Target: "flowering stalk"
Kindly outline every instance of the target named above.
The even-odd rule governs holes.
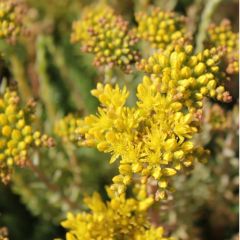
[[[27,81],[26,80],[26,76],[24,68],[21,62],[17,56],[13,55],[12,55],[10,60],[12,65],[13,73],[16,79],[18,79],[18,85],[19,91],[21,95],[21,98],[25,101],[30,98],[32,97],[31,90],[31,89]]]
[[[202,51],[204,47],[204,42],[207,36],[207,30],[210,23],[212,19],[212,16],[217,7],[220,3],[223,0],[213,0],[211,1],[206,1],[206,5],[201,16],[200,26],[199,27],[196,42],[196,52]]]

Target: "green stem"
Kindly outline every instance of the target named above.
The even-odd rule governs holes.
[[[21,62],[17,56],[16,55],[12,55],[10,59],[12,67],[12,71],[15,79],[16,79],[18,83],[18,87],[20,92],[21,97],[25,102],[30,98],[32,97],[31,90],[29,85],[27,82],[25,71],[23,66]]]
[[[107,83],[111,84],[113,81],[113,71],[111,67],[107,66],[105,66],[104,71],[104,84],[108,84]]]
[[[51,126],[54,122],[56,116],[57,110],[53,100],[54,94],[54,92],[51,85],[50,84],[50,80],[47,71],[47,67],[46,50],[45,41],[44,37],[39,37],[38,41],[37,42],[37,58],[36,62],[37,66],[37,71],[39,75],[40,89],[40,95],[44,103],[47,113],[48,116],[50,120],[50,124]]]
[[[49,39],[48,43],[48,48],[52,56],[54,56],[53,60],[54,62],[58,68],[59,72],[61,73],[62,79],[68,90],[72,92],[72,98],[74,102],[78,109],[79,109],[84,105],[83,100],[81,94],[79,94],[79,86],[75,83],[78,81],[72,81],[72,80],[69,76],[69,69],[68,67],[63,53],[62,50],[55,46],[52,40],[53,39]]]
[[[89,73],[81,66],[79,66],[79,62],[74,59],[73,53],[69,46],[63,46],[66,48],[64,49],[54,46],[52,39],[48,39],[47,45],[50,52],[54,57],[53,61],[58,68],[63,78],[64,84],[69,88],[72,93],[76,105],[79,109],[79,104],[85,105],[84,106],[85,111],[86,109],[86,113],[94,113],[98,105],[96,99],[92,96],[90,92],[95,86],[93,79],[92,80],[93,76],[89,77]]]
[[[203,45],[205,38],[206,40],[207,33],[207,29],[212,19],[212,16],[218,6],[222,0],[208,0],[210,1],[206,1],[206,4],[202,14],[198,33],[196,43],[196,52],[199,52],[203,50]]]
[[[66,203],[69,207],[71,210],[76,209],[77,209],[77,204],[70,199],[65,195],[63,193],[59,187],[59,186],[55,184],[50,182],[47,176],[35,165],[31,161],[28,161],[29,168],[33,171],[41,182],[45,184],[45,185],[50,191],[59,193],[62,201]]]

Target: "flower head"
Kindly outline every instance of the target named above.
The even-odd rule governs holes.
[[[165,49],[169,45],[173,44],[179,41],[184,39],[185,41],[189,40],[187,36],[185,24],[186,19],[184,17],[177,14],[173,12],[166,12],[162,11],[158,8],[154,8],[150,14],[145,13],[141,12],[136,15],[136,20],[138,24],[136,31],[139,38],[151,43],[152,47],[156,49]]]
[[[9,89],[7,89],[4,94],[0,98],[0,127],[1,131],[0,144],[0,177],[3,182],[7,182],[10,178],[10,174],[12,170],[14,165],[21,166],[26,165],[28,158],[28,153],[32,147],[49,146],[53,146],[53,140],[46,135],[42,135],[39,131],[34,131],[32,127],[32,122],[34,118],[33,111],[33,102],[29,102],[29,103],[23,110],[20,106],[20,100],[17,94],[17,92]]]
[[[115,197],[113,193],[109,193],[110,200],[105,203],[103,201],[98,193],[94,193],[92,197],[85,198],[85,202],[91,211],[87,213],[87,212],[80,213],[76,215],[68,213],[66,220],[62,222],[62,226],[69,230],[66,235],[67,240],[81,240],[83,239],[88,240],[92,239],[107,240],[115,240],[119,239],[134,240],[148,239],[159,240],[170,240],[170,238],[163,238],[163,228],[159,227],[159,228],[150,227],[150,223],[147,218],[147,210],[153,204],[153,199],[149,198],[139,201],[134,198],[126,198],[125,195]],[[144,236],[147,236],[151,238],[141,238]]]
[[[231,98],[219,81],[219,61],[222,55],[215,48],[193,55],[191,45],[177,45],[168,47],[165,51],[155,54],[147,60],[142,60],[138,67],[143,70],[146,74],[137,88],[137,101],[135,106],[130,107],[125,104],[129,94],[126,88],[120,89],[118,85],[114,86],[99,84],[92,94],[97,97],[101,105],[98,109],[97,114],[88,116],[81,120],[75,118],[73,129],[69,132],[74,132],[72,140],[80,146],[96,147],[99,151],[111,154],[110,164],[119,159],[119,174],[113,178],[112,189],[121,195],[132,181],[138,179],[143,185],[153,181],[159,186],[155,194],[157,199],[166,197],[167,191],[171,189],[171,178],[180,172],[193,166],[196,159],[205,162],[209,152],[193,141],[195,134],[199,132],[204,97],[211,97],[228,102]]]
[[[7,39],[7,41],[11,42],[15,42],[16,38],[21,32],[23,28],[23,19],[26,12],[26,6],[24,2],[20,0],[0,0],[0,38]]]
[[[226,51],[226,57],[227,67],[226,71],[230,74],[238,73],[239,71],[238,55],[239,49],[239,34],[232,31],[232,27],[230,21],[226,19],[225,19],[218,25],[213,24],[209,27],[208,32],[208,43],[210,46],[219,47],[223,47]]]
[[[59,136],[64,140],[69,140],[75,143],[78,143],[78,138],[79,136],[76,131],[77,127],[81,125],[81,121],[82,120],[78,119],[72,115],[69,115],[59,120],[55,125],[55,133]]]
[[[161,227],[151,227],[150,229],[146,231],[142,234],[140,234],[136,236],[136,240],[147,240],[145,239],[150,240],[172,240],[176,239],[171,237],[170,238],[166,237],[163,236],[164,232],[164,229]]]
[[[142,59],[138,66],[138,68],[148,74],[152,81],[158,83],[157,86],[161,94],[167,94],[179,101],[192,112],[196,109],[202,108],[202,99],[206,96],[214,98],[220,101],[228,102],[231,101],[231,97],[221,82],[223,73],[220,70],[220,64],[223,57],[223,52],[215,48],[207,49],[197,54],[193,54],[193,48],[190,44],[185,46],[179,45],[170,46],[164,51],[157,53],[147,59]]]
[[[83,18],[73,23],[73,32],[71,38],[72,42],[80,42],[83,51],[88,52],[94,54],[94,62],[96,66],[107,65],[111,67],[116,66],[120,67],[126,71],[130,71],[130,64],[136,62],[139,58],[139,53],[133,48],[137,40],[136,36],[131,33],[128,28],[128,24],[122,17],[115,14],[114,10],[107,6],[103,5],[99,5],[84,10]]]
[[[126,106],[125,104],[128,93],[125,88],[121,90],[118,86],[112,87],[109,85],[98,84],[97,89],[91,93],[98,98],[102,105],[98,110],[97,115],[91,115],[82,120],[79,120],[74,133],[77,138],[78,145],[97,147],[99,151],[111,153],[111,163],[120,158],[119,175],[113,178],[114,185],[112,187],[120,194],[124,192],[127,185],[132,182],[132,178],[138,176],[144,184],[149,180],[154,179],[159,183],[159,188],[164,191],[168,186],[169,179],[182,169],[191,166],[194,160],[198,155],[197,153],[198,149],[191,140],[193,136],[198,130],[198,120],[193,114],[182,112],[183,107],[181,103],[173,100],[172,98],[161,95],[158,90],[157,85],[151,82],[150,78],[145,77],[142,83],[138,87],[137,97],[138,97],[137,105],[131,108]]]

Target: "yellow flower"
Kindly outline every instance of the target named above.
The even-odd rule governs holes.
[[[0,176],[1,180],[5,183],[10,179],[10,174],[13,168],[13,165],[23,166],[26,162],[28,158],[28,153],[31,147],[38,146],[53,146],[53,142],[52,139],[45,135],[41,135],[40,132],[34,132],[32,126],[33,110],[30,105],[23,109],[21,109],[20,102],[17,92],[12,90],[6,89],[6,90],[3,96],[0,96],[0,128],[1,132],[0,143],[0,147],[1,151],[0,156]]]
[[[146,74],[137,88],[137,101],[135,106],[130,107],[125,104],[129,94],[126,88],[120,89],[118,85],[114,86],[98,84],[96,89],[91,92],[97,97],[100,103],[97,114],[88,116],[81,120],[76,118],[74,122],[78,123],[73,131],[75,140],[79,146],[97,147],[100,152],[111,153],[110,164],[119,159],[119,174],[113,178],[112,189],[120,195],[125,191],[127,186],[132,182],[133,177],[144,184],[155,181],[159,188],[155,193],[157,199],[167,197],[167,191],[172,189],[171,184],[171,179],[182,170],[193,166],[195,160],[206,161],[209,152],[193,142],[193,138],[199,130],[202,112],[203,100],[205,96],[217,98],[219,100],[228,101],[232,98],[219,83],[218,74],[218,66],[221,55],[216,49],[206,50],[195,55],[192,53],[193,47],[189,45],[183,46],[182,45],[169,46],[165,51],[156,54],[139,64],[139,68],[144,70]]]
[[[105,5],[99,4],[96,6],[92,6],[84,10],[82,19],[78,20],[73,23],[73,32],[71,36],[72,42],[80,42],[83,51],[94,54],[94,63],[96,66],[107,65],[111,67],[115,66],[119,66],[124,70],[128,72],[131,68],[131,64],[136,62],[139,58],[139,54],[134,48],[135,43],[137,42],[137,38],[133,33],[129,31],[128,27],[128,23],[120,16],[116,15],[113,9]]]
[[[69,115],[62,119],[55,124],[55,129],[54,129],[57,135],[61,137],[65,140],[67,140],[66,139],[71,141],[77,143],[79,139],[79,135],[77,134],[76,129],[79,125],[80,123],[81,125],[81,120],[76,119],[73,115]]]
[[[152,227],[143,234],[137,235],[135,239],[138,240],[174,240],[174,238],[173,237],[167,238],[169,237],[165,237],[163,236],[164,232],[164,229],[161,227],[156,228]]]
[[[118,86],[113,87],[109,85],[98,84],[97,89],[92,92],[98,98],[102,106],[98,108],[98,115],[91,115],[82,120],[74,120],[79,123],[74,131],[78,136],[78,145],[85,146],[97,147],[99,151],[111,153],[112,156],[110,160],[111,163],[120,158],[119,172],[121,174],[113,178],[113,188],[120,194],[125,191],[125,187],[131,183],[132,176],[136,174],[143,178],[155,179],[159,181],[170,178],[178,172],[181,168],[185,167],[185,160],[189,159],[195,147],[191,141],[192,136],[198,131],[195,122],[198,120],[190,113],[185,114],[181,112],[182,104],[175,102],[169,97],[164,96],[159,93],[156,85],[152,83],[148,77],[145,77],[143,82],[138,87],[137,98],[138,96],[137,106],[131,108],[124,105],[128,95],[127,89],[120,90]]]
[[[94,193],[92,197],[85,198],[85,202],[91,211],[89,212],[83,212],[75,215],[71,213],[67,213],[67,219],[62,222],[62,226],[68,230],[66,237],[67,240],[91,240],[95,239],[104,240],[115,240],[119,239],[134,240],[148,239],[159,240],[170,240],[173,238],[163,238],[163,228],[159,227],[159,228],[150,227],[150,223],[147,218],[147,211],[154,201],[151,197],[142,200],[138,200],[134,198],[126,198],[125,194],[115,197],[109,188],[108,193],[110,200],[105,203],[103,201],[98,193]],[[144,236],[148,237],[150,238],[141,238]]]

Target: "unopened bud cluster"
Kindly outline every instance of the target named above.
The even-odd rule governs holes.
[[[81,124],[81,120],[76,118],[72,115],[69,115],[59,120],[55,125],[55,133],[59,136],[65,141],[65,140],[69,141],[69,140],[74,143],[78,144],[79,135],[77,134],[76,130]]]
[[[143,13],[143,12],[136,14],[136,20],[138,24],[136,31],[139,38],[151,43],[152,47],[156,49],[163,49],[167,46],[175,43],[179,41],[184,39],[186,41],[188,40],[185,24],[186,18],[173,12],[166,12],[162,11],[158,8],[154,8],[151,12],[151,14]]]
[[[107,65],[111,67],[116,66],[120,67],[126,71],[130,71],[131,67],[131,64],[136,62],[139,58],[139,54],[134,47],[137,41],[136,36],[129,31],[128,26],[128,22],[124,20],[121,16],[116,15],[113,9],[107,6],[103,5],[98,5],[98,6],[86,9],[81,20],[77,21],[73,23],[73,32],[71,38],[72,42],[80,42],[83,51],[94,54],[94,62],[96,66]]]
[[[143,200],[139,200],[134,198],[126,198],[125,195],[115,197],[113,194],[109,194],[110,200],[105,203],[103,201],[98,193],[94,193],[92,197],[85,198],[85,202],[92,212],[85,212],[77,214],[68,213],[66,220],[62,222],[62,226],[68,230],[66,237],[67,240],[80,239],[85,239],[114,240],[118,239],[135,240],[151,239],[154,240],[173,240],[173,238],[163,237],[164,231],[162,227],[151,227],[150,223],[147,218],[147,211],[153,202],[153,198],[147,198]]]
[[[28,157],[29,150],[33,147],[48,146],[52,146],[54,141],[46,135],[42,135],[39,131],[34,131],[31,125],[34,118],[33,111],[34,102],[29,102],[29,104],[23,109],[20,108],[20,100],[18,96],[16,91],[14,91],[7,89],[4,94],[0,98],[0,129],[1,133],[0,142],[0,179],[5,183],[10,180],[10,174],[12,170],[14,165],[22,166],[26,164]]]
[[[225,109],[218,104],[217,103],[211,104],[209,103],[204,109],[204,114],[203,123],[206,128],[211,131],[215,133],[222,133],[227,132],[232,129],[234,129],[235,125],[239,123],[236,121],[238,114],[237,106],[236,106],[230,111],[226,109]]]
[[[20,0],[0,0],[0,39],[5,39],[10,42],[15,42],[17,36],[19,35],[23,28],[22,23],[23,18],[26,12],[26,6],[24,2]]]
[[[197,54],[193,54],[193,48],[190,44],[185,46],[179,45],[170,46],[164,51],[160,53],[156,53],[148,59],[142,59],[138,66],[138,68],[148,74],[149,78],[156,83],[160,93],[169,95],[183,104],[183,106],[193,113],[198,109],[202,108],[203,103],[202,101],[205,96],[214,98],[220,101],[227,102],[231,101],[231,97],[222,84],[221,81],[223,74],[220,70],[220,64],[223,56],[223,52],[215,48],[205,50]]]
[[[212,46],[218,47],[222,47],[226,50],[226,54],[227,67],[226,71],[230,74],[237,74],[239,71],[239,66],[238,61],[239,55],[238,57],[239,51],[239,34],[233,32],[231,24],[229,20],[225,19],[218,25],[213,24],[209,27],[208,32],[208,43]]]

